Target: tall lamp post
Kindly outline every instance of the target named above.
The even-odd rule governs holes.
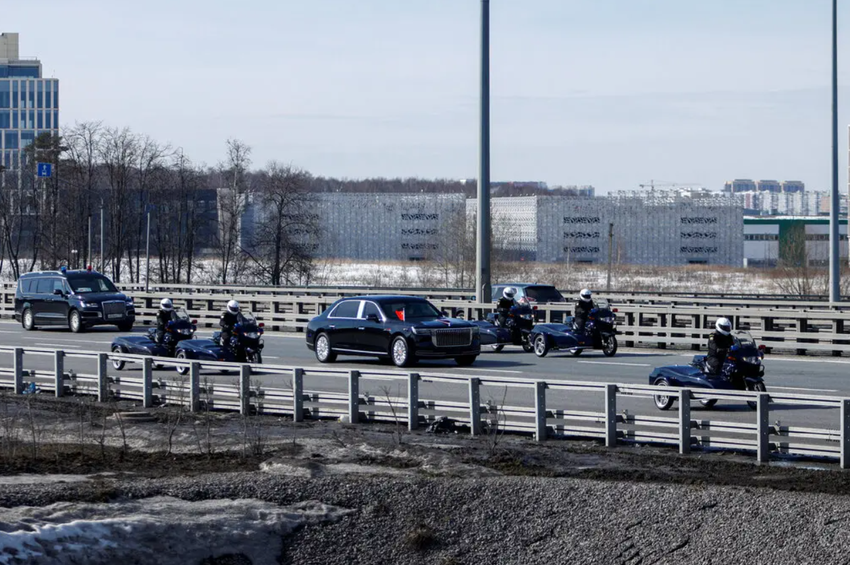
[[[479,304],[491,303],[490,239],[490,162],[489,83],[489,0],[481,0],[481,49],[480,72],[480,127],[479,150],[479,168],[477,192],[478,208],[477,212],[476,267],[476,294]]]
[[[841,301],[840,288],[840,255],[839,232],[839,218],[840,206],[838,180],[838,112],[837,29],[837,0],[833,0],[832,5],[832,180],[830,206],[830,230],[829,235],[830,251],[829,264],[830,268],[829,285],[829,296],[830,302],[837,302]]]

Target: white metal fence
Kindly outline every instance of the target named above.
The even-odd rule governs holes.
[[[346,417],[353,423],[368,421],[403,422],[411,431],[444,415],[467,427],[474,437],[506,430],[531,434],[538,442],[553,437],[597,438],[612,447],[623,441],[672,445],[684,454],[695,448],[704,448],[755,452],[759,461],[768,461],[772,455],[787,454],[838,459],[842,468],[850,467],[850,399],[826,396],[665,388],[664,393],[678,396],[678,414],[656,413],[650,401],[660,388],[644,385],[495,377],[486,376],[473,378],[447,374],[406,373],[388,370],[354,370],[191,361],[120,354],[2,346],[0,350],[0,388],[19,394],[36,390],[57,395],[95,395],[99,401],[133,400],[148,408],[164,403],[183,406],[192,411],[226,410],[249,414],[284,414],[299,422],[307,418]],[[769,423],[772,410],[789,404],[834,410],[836,428],[822,429]],[[693,418],[690,402],[711,398],[737,402],[756,402],[751,422],[726,421],[721,411],[699,413],[710,417]],[[632,414],[617,408],[628,398],[645,399],[650,415]],[[430,399],[420,394],[420,386],[430,383],[439,385],[443,397]],[[503,391],[506,402],[482,402],[482,390]],[[578,411],[574,398],[589,395],[598,409]],[[83,360],[90,368],[83,372],[68,371],[65,360]],[[155,376],[155,366],[185,369],[185,377],[169,371],[165,377]],[[142,371],[116,371],[112,361],[138,364]],[[52,360],[52,369],[36,369],[29,359],[46,358]],[[281,384],[266,387],[263,379],[272,378]],[[224,370],[237,374],[235,378],[216,375]],[[367,389],[380,390],[382,394],[370,394]]]

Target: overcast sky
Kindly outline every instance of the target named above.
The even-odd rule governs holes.
[[[299,165],[318,175],[358,178],[367,176],[474,177],[477,173],[479,0],[146,0],[140,3],[109,0],[0,0],[0,30],[21,33],[21,55],[41,58],[45,74],[61,79],[61,122],[100,120],[111,126],[126,126],[182,148],[196,161],[212,164],[220,160],[228,136],[253,145],[255,166],[274,159]],[[492,114],[492,180],[542,180],[554,184],[592,184],[602,191],[636,188],[652,179],[720,188],[730,178],[800,179],[812,190],[830,187],[830,1],[824,0],[491,0]],[[850,109],[850,8],[840,15],[840,123],[842,187],[846,186],[848,124]]]

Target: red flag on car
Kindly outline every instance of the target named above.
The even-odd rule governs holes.
[[[398,319],[402,321],[405,321],[405,313],[404,309],[400,309],[402,310],[396,310],[395,313]]]

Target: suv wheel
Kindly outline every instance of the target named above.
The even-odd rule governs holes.
[[[36,329],[34,323],[34,315],[31,308],[27,308],[23,311],[21,319],[22,321],[22,326],[25,330],[30,331]]]
[[[72,310],[69,316],[69,329],[74,333],[80,333],[85,331],[85,327],[83,323],[82,318],[78,310]]]

